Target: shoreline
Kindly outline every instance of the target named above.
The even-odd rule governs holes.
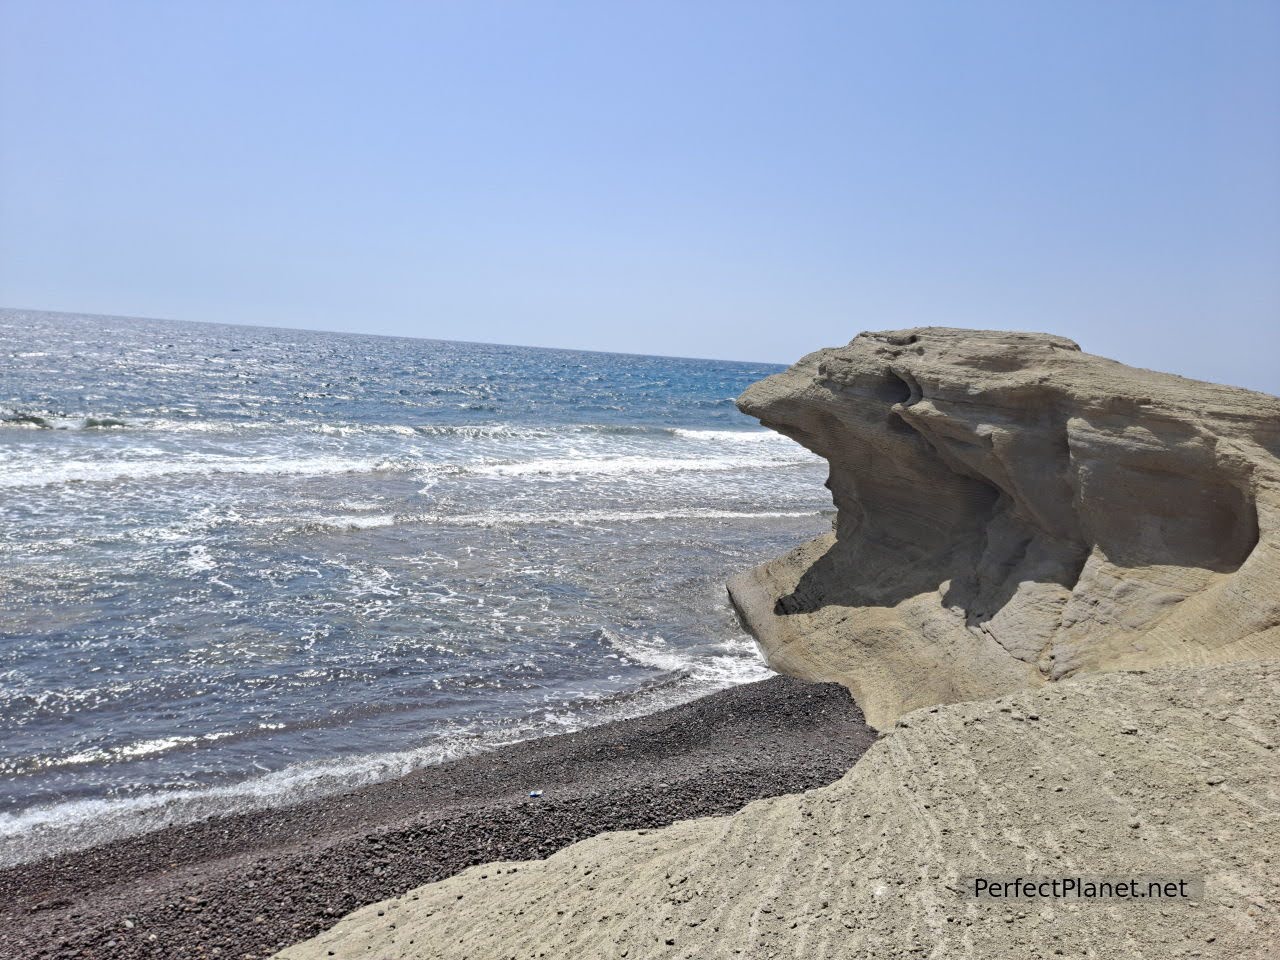
[[[651,714],[523,742],[424,768],[391,780],[285,807],[221,816],[139,835],[0,870],[0,958],[142,957],[209,956],[259,960],[323,930],[354,909],[488,861],[541,859],[574,842],[605,832],[662,827],[676,821],[733,812],[755,799],[812,789],[840,778],[876,738],[844,687],[777,676],[719,691]]]
[[[323,762],[286,767],[227,785],[211,785],[119,800],[82,800],[34,806],[9,817],[28,818],[25,830],[0,835],[0,874],[18,867],[118,843],[147,834],[190,826],[204,821],[271,812],[320,801],[408,777],[421,770],[509,748],[517,744],[637,718],[689,703],[722,690],[755,682],[776,675],[760,659],[757,675],[724,685],[689,689],[690,671],[680,671],[628,690],[602,696],[579,714],[570,725],[559,729],[530,720],[527,727],[492,731],[385,753],[339,757]],[[260,789],[276,779],[292,781],[282,789]],[[90,812],[81,816],[82,805]]]

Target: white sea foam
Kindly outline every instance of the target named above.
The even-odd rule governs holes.
[[[313,428],[315,432],[326,435],[339,436],[350,436],[362,434],[387,434],[411,437],[418,435],[418,431],[412,427],[404,425],[362,425],[356,424],[336,425],[325,423]]]
[[[730,456],[685,458],[630,455],[615,457],[565,457],[538,459],[519,462],[490,464],[465,468],[465,472],[476,475],[518,477],[524,476],[589,475],[608,475],[615,476],[693,472],[718,472],[765,466],[783,466],[808,462],[810,458],[793,455],[765,457]]]
[[[199,572],[215,569],[217,565],[207,546],[198,544],[189,548],[187,558],[182,562],[191,570]]]
[[[406,773],[417,768],[483,750],[485,742],[462,735],[415,750],[293,766],[228,786],[160,791],[125,799],[97,799],[72,801],[33,808],[13,814],[0,814],[0,868],[42,857],[232,811],[242,812],[286,805],[329,792],[350,789]]]
[[[200,735],[179,735],[142,740],[114,746],[87,749],[63,756],[43,760],[40,765],[46,769],[52,769],[90,764],[105,764],[123,762],[135,759],[163,754],[180,747],[195,745],[204,742],[214,742],[236,735],[233,730]]]
[[[81,765],[91,763],[110,763],[164,753],[176,747],[196,742],[198,738],[191,736],[175,736],[141,741],[116,747],[90,749],[47,761],[45,767],[52,768]]]
[[[646,666],[667,671],[677,671],[689,669],[693,663],[687,655],[683,655],[665,644],[660,636],[646,637],[627,637],[605,628],[602,632],[605,643],[631,661]]]
[[[778,443],[782,445],[794,445],[794,441],[773,431],[720,430],[700,429],[672,428],[673,435],[687,440],[741,443]]]
[[[369,516],[344,516],[308,518],[300,521],[296,518],[275,518],[253,522],[261,524],[269,523],[286,524],[292,529],[339,531],[373,529],[400,524],[426,524],[471,527],[511,527],[549,525],[571,526],[610,523],[634,523],[682,520],[754,520],[819,517],[823,515],[823,510],[726,510],[711,508],[689,508],[685,509],[659,510],[504,511],[499,512],[463,514],[425,513],[384,514]]]
[[[71,483],[98,483],[152,480],[183,476],[205,476],[222,474],[315,476],[413,469],[421,473],[502,477],[548,476],[615,476],[701,472],[718,472],[766,467],[781,467],[816,462],[816,457],[789,441],[778,449],[761,449],[760,441],[750,441],[751,452],[729,452],[712,456],[655,456],[640,454],[604,456],[574,452],[570,455],[470,463],[429,462],[412,455],[357,457],[332,454],[305,456],[255,455],[243,456],[203,453],[193,453],[166,458],[153,455],[164,452],[150,446],[134,446],[128,456],[119,458],[54,460],[27,458],[13,460],[0,467],[0,489],[32,488]]]
[[[824,515],[825,510],[732,510],[694,507],[663,510],[496,511],[485,513],[410,513],[298,517],[292,516],[245,518],[235,515],[234,519],[249,526],[277,527],[289,530],[344,532],[377,529],[400,525],[421,524],[486,528],[550,525],[570,526],[615,523],[635,523],[692,520],[722,521],[814,518]],[[147,530],[130,535],[136,540],[179,541],[193,535],[187,527]],[[218,565],[204,545],[194,545],[183,563],[191,569],[204,570],[213,568]]]
[[[562,435],[566,432],[587,429],[577,426],[565,428],[559,432],[552,428],[526,426],[507,423],[493,423],[489,424],[429,424],[419,425],[413,428],[416,433],[427,436],[437,436],[460,437],[466,439],[546,438]]]
[[[316,530],[331,530],[335,531],[375,529],[394,525],[397,521],[397,517],[389,514],[379,515],[362,515],[327,517],[321,517],[307,521],[301,526]]]
[[[404,522],[425,522],[446,525],[485,527],[526,526],[545,524],[571,525],[605,523],[626,523],[679,520],[722,520],[767,519],[818,517],[823,513],[817,510],[785,511],[744,511],[692,508],[688,509],[626,511],[622,510],[519,512],[447,515],[441,514],[406,515],[400,519]]]
[[[290,427],[305,426],[306,422],[297,420],[246,420],[157,418],[149,420],[142,420],[130,425],[140,429],[168,433],[234,433],[254,431],[272,431]]]
[[[190,475],[215,475],[219,474],[316,476],[375,471],[407,466],[385,459],[375,460],[328,456],[288,458],[284,457],[259,457],[247,458],[203,456],[192,456],[167,460],[71,460],[44,464],[20,463],[0,468],[0,488],[16,489],[69,483],[112,482],[141,480]]]
[[[231,785],[152,792],[132,798],[78,800],[0,814],[0,870],[19,863],[222,814],[279,807],[405,775],[415,769],[490,750],[552,732],[572,731],[608,721],[636,717],[716,690],[768,677],[772,673],[750,650],[750,641],[724,643],[718,655],[700,659],[661,650],[659,637],[631,641],[611,632],[605,639],[624,657],[668,672],[676,681],[615,696],[586,697],[542,712],[519,723],[499,729],[482,730],[470,724],[416,749],[298,764]],[[116,749],[138,751],[137,755],[164,751],[197,739],[218,739],[226,733],[197,738],[177,737],[146,741]],[[279,724],[261,724],[261,729],[279,729]],[[82,762],[102,762],[96,756]]]
[[[298,430],[327,436],[352,437],[363,435],[436,436],[469,439],[541,439],[590,435],[622,437],[671,436],[694,442],[775,442],[788,445],[794,441],[773,431],[757,429],[732,430],[691,428],[637,424],[603,424],[579,423],[544,425],[504,422],[466,424],[322,422],[294,417],[270,418],[205,418],[197,417],[118,415],[93,411],[59,414],[37,410],[38,415],[52,426],[70,430],[85,429],[86,421],[119,420],[133,432],[234,434],[244,432]]]

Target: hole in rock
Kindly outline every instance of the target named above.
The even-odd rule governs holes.
[[[884,380],[877,384],[875,391],[875,397],[887,405],[906,403],[912,398],[913,392],[911,385],[902,377],[890,369],[886,369]]]

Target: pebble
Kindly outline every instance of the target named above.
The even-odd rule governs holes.
[[[685,817],[727,814],[758,798],[825,785],[840,777],[876,739],[841,686],[774,678],[716,693],[670,711],[566,735],[555,743],[534,741],[444,765],[354,793],[230,821],[209,820],[169,832],[150,846],[135,840],[120,846],[120,906],[114,915],[99,915],[86,892],[67,904],[84,912],[61,914],[57,934],[71,937],[82,955],[134,960],[159,956],[263,957],[330,927],[337,916],[478,863],[543,858],[569,844],[607,830],[653,830]],[[48,944],[50,914],[37,912],[0,928],[0,956],[34,956],[33,944]],[[529,780],[557,785],[539,804],[511,803],[526,793]],[[165,871],[180,848],[182,867],[209,865],[209,870]],[[149,936],[115,939],[122,927],[145,926]],[[709,763],[722,770],[750,772],[751,776],[707,777]],[[91,869],[103,873],[104,853],[116,851],[100,847]],[[226,856],[228,848],[253,851],[240,859]]]

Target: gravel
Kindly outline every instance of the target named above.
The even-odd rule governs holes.
[[[720,692],[652,715],[528,742],[421,770],[402,778],[287,808],[214,818],[0,871],[0,959],[84,957],[140,958],[211,957],[258,960],[321,931],[352,910],[491,861],[541,859],[576,841],[608,831],[662,827],[676,821],[731,812],[756,799],[823,786],[844,774],[876,738],[843,687],[776,677]]]

